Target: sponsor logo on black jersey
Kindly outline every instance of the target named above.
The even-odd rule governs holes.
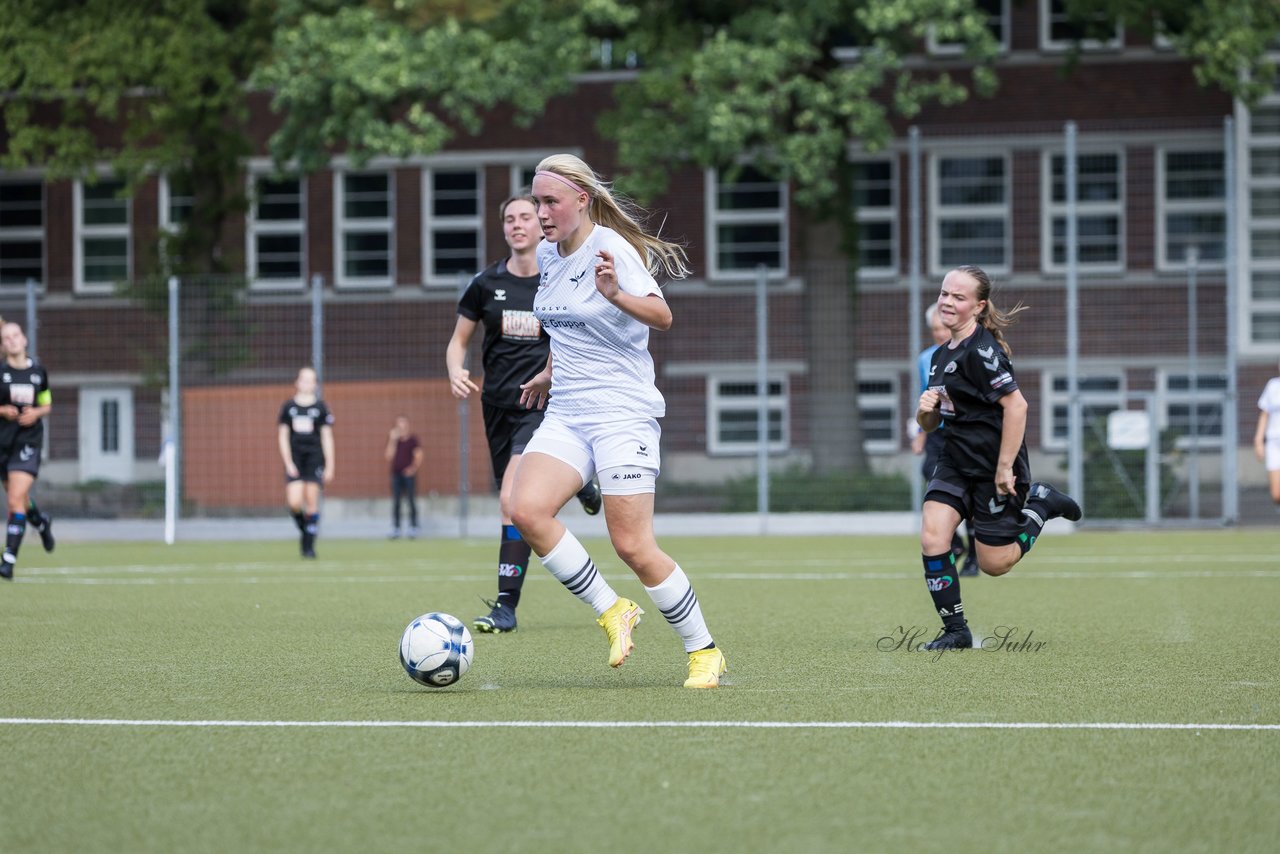
[[[505,289],[500,288],[495,290],[494,295],[494,301],[506,301],[507,298]]]
[[[989,370],[994,372],[999,369],[999,360],[995,353],[995,348],[992,346],[985,348],[977,348],[978,354],[982,357],[984,366]]]
[[[948,363],[943,372],[947,374],[954,373],[957,369],[957,362],[953,361]]]

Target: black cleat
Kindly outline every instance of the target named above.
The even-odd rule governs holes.
[[[314,546],[315,540],[315,535],[304,533],[301,538],[301,542],[300,553],[303,558],[312,559],[316,559],[316,554]]]
[[[958,628],[952,629],[944,628],[937,638],[931,642],[921,647],[922,650],[929,651],[964,649],[972,648],[973,644],[972,635],[967,625],[963,625]]]
[[[479,633],[505,633],[517,631],[517,622],[514,608],[491,600],[481,600],[491,607],[490,613],[473,619],[473,626]]]
[[[16,557],[7,551],[5,551],[0,559],[0,578],[7,580],[12,580],[16,563]]]
[[[595,516],[600,512],[602,505],[602,494],[598,484],[594,479],[587,483],[577,495],[584,511],[589,515]]]
[[[54,551],[56,543],[51,527],[52,523],[52,518],[47,514],[43,514],[41,523],[35,526],[41,540],[44,549],[48,554]]]
[[[978,576],[980,572],[979,566],[976,557],[970,556],[964,562],[962,566],[959,570],[958,575],[962,577],[971,577]]]
[[[1061,517],[1073,522],[1078,521],[1082,518],[1082,512],[1077,502],[1068,495],[1058,490],[1049,484],[1041,482],[1035,482],[1030,485],[1027,498],[1024,507],[1029,506],[1034,510],[1044,509],[1043,518],[1046,523],[1049,519]]]

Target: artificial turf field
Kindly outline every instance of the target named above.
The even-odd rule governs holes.
[[[533,562],[515,635],[478,636],[474,668],[453,688],[430,690],[408,680],[396,658],[399,633],[418,613],[441,609],[470,621],[493,591],[493,543],[456,541],[320,541],[320,561],[301,562],[292,543],[64,544],[51,556],[28,543],[16,582],[0,588],[0,852],[582,851],[1273,851],[1280,834],[1280,531],[1271,528],[1207,532],[1086,533],[1044,537],[1026,561],[1005,578],[963,579],[964,602],[977,640],[1016,627],[998,649],[936,654],[906,651],[897,640],[936,628],[914,537],[665,538],[662,545],[687,569],[730,669],[719,691],[685,690],[683,649],[642,590],[602,540],[585,543],[615,587],[647,609],[632,659],[615,672],[592,614]]]

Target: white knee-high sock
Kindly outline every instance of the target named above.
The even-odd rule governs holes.
[[[655,587],[645,587],[646,591],[663,615],[683,640],[686,651],[690,652],[710,646],[714,642],[705,623],[698,600],[684,572],[677,564],[669,577]]]
[[[602,614],[617,602],[618,596],[598,571],[585,549],[572,533],[566,530],[563,537],[547,555],[539,557],[543,564],[567,589],[581,600],[592,607],[598,615]]]

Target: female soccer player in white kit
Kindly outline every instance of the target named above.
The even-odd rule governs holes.
[[[512,520],[546,567],[571,592],[594,609],[610,643],[610,666],[621,666],[633,648],[632,632],[644,612],[635,601],[619,596],[604,579],[579,541],[554,516],[593,476],[598,474],[609,537],[619,557],[634,571],[656,606],[683,640],[688,657],[687,688],[716,688],[727,665],[705,624],[698,600],[682,568],[658,547],[652,529],[656,480],[660,469],[658,419],[665,414],[665,401],[654,385],[654,365],[648,349],[649,329],[668,330],[673,315],[651,273],[661,270],[674,279],[689,274],[683,249],[644,232],[628,204],[617,198],[583,161],[571,155],[553,155],[539,163],[532,186],[544,239],[537,252],[540,280],[533,311],[552,340],[546,368],[522,386],[522,402],[528,407],[547,407],[547,415],[527,446],[516,475],[512,499]]]

